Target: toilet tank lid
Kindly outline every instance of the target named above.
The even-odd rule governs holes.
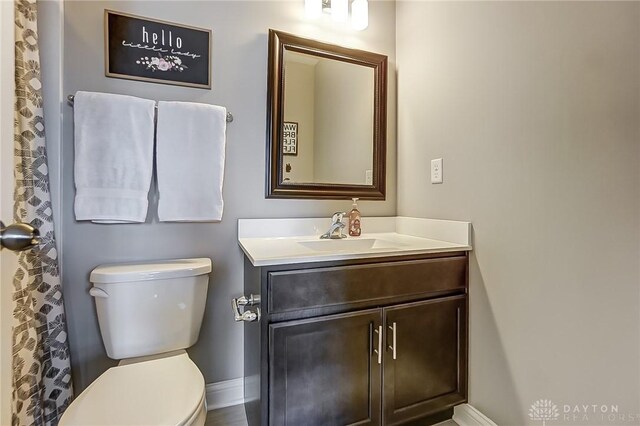
[[[212,269],[212,264],[210,258],[191,258],[187,259],[174,259],[145,262],[99,265],[90,273],[90,282],[99,284],[139,281],[187,277],[208,274]]]

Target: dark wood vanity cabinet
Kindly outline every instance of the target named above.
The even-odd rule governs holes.
[[[388,350],[385,355],[383,372],[384,425],[402,424],[408,421],[423,417],[425,413],[436,413],[444,407],[451,407],[466,400],[467,334],[466,295],[460,295],[433,299],[385,308],[384,322],[390,334],[395,325],[396,334],[395,347],[397,356],[393,357],[393,350]],[[387,350],[394,345],[387,337]]]
[[[247,259],[245,266],[245,294],[261,295],[261,317],[259,322],[245,323],[245,404],[249,426],[433,424],[449,416],[452,406],[467,401],[467,294],[468,256],[463,252],[443,254],[292,265],[253,267]]]
[[[379,425],[381,413],[381,369],[373,349],[373,330],[381,324],[380,310],[375,309],[324,317],[279,323],[270,326],[270,345],[269,362],[270,372],[269,425]]]

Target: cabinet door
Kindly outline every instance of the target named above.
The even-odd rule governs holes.
[[[466,401],[467,329],[466,306],[467,301],[466,296],[455,296],[401,305],[384,309],[385,331],[384,383],[383,400],[385,425],[394,425],[432,414],[459,403]],[[395,327],[395,360],[394,355],[394,325]]]
[[[378,330],[382,331],[382,312],[379,308],[355,313],[321,317],[307,320],[291,321],[269,325],[269,372],[269,426],[288,425],[292,426],[331,425],[380,425],[381,409],[381,369],[377,352],[379,343],[382,351],[382,338],[378,339]]]

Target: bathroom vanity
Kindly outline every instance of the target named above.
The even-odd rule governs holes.
[[[284,220],[240,220],[239,241],[245,253],[244,303],[245,330],[245,405],[249,425],[366,425],[433,424],[451,417],[452,406],[465,402],[467,397],[468,253],[470,249],[469,223],[406,218],[364,218],[362,237],[324,241],[317,240],[318,231],[328,220],[302,219],[287,227]],[[431,232],[435,238],[425,238]]]

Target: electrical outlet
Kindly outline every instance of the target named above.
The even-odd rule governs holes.
[[[373,185],[373,177],[372,170],[370,169],[365,171],[365,185]]]
[[[435,159],[431,160],[431,184],[443,183],[443,163],[442,158],[438,158],[440,159]]]

